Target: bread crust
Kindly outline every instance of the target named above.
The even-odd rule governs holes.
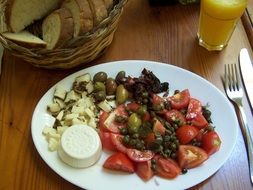
[[[67,5],[70,1],[72,1],[78,6],[79,10],[79,22],[80,26],[79,31],[75,31],[74,34],[75,37],[83,34],[89,31],[93,28],[93,17],[92,12],[90,6],[88,2],[88,0],[65,0],[62,5],[62,7],[68,8]]]
[[[94,20],[94,24],[96,25],[98,24],[104,19],[108,16],[108,14],[105,4],[104,0],[88,0],[92,11],[94,16],[93,18]]]
[[[13,33],[15,35],[11,35],[13,34],[8,32],[4,33],[1,34],[7,39],[23,47],[30,48],[45,48],[46,46],[46,42],[43,41],[37,37],[30,33],[31,37],[33,36],[33,38],[38,38],[38,41],[36,42],[30,41],[32,40],[28,41],[30,40],[20,39],[19,37],[19,39],[14,36],[17,35],[21,35],[21,36],[23,35],[21,31],[21,33]],[[30,32],[24,31],[23,30],[23,34],[25,32],[29,33]],[[42,41],[39,41],[40,40]]]
[[[19,32],[23,30],[27,26],[31,24],[36,20],[41,19],[39,18],[33,18],[30,23],[26,24],[24,24],[24,27],[20,28],[15,28],[12,23],[12,19],[16,19],[17,18],[12,18],[13,14],[13,10],[14,4],[15,4],[17,0],[1,0],[4,2],[3,6],[4,16],[5,28],[7,28],[7,31],[14,32]],[[56,9],[57,8],[61,5],[61,4],[63,0],[58,0]],[[45,16],[46,15],[41,15],[41,18]],[[52,6],[51,9],[53,8]],[[49,9],[48,12],[50,11]],[[47,14],[49,13],[44,13]],[[39,6],[38,8],[40,8]]]
[[[71,12],[67,9],[65,8],[61,8],[52,12],[43,22],[42,27],[42,31],[45,26],[45,24],[48,20],[49,19],[54,16],[58,16],[60,19],[60,33],[58,37],[58,39],[54,47],[52,47],[53,49],[56,48],[64,46],[64,43],[72,38],[74,33],[74,23]],[[43,36],[45,35],[43,31]],[[44,37],[43,38],[44,40]]]

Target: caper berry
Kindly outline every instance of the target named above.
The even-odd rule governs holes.
[[[129,144],[131,146],[135,146],[136,142],[136,139],[130,139]]]
[[[183,173],[181,174],[185,174],[189,171],[185,168],[183,168],[181,172]]]
[[[116,93],[117,85],[117,84],[114,79],[110,78],[109,77],[106,81],[106,91],[107,95],[114,95]]]
[[[128,91],[125,89],[124,84],[123,86],[122,84],[118,86],[116,90],[116,100],[117,104],[121,104],[125,102],[128,98]]]
[[[170,156],[172,151],[170,149],[166,149],[164,152],[164,154],[166,154],[169,158]]]
[[[144,145],[140,142],[137,142],[135,146],[136,149],[141,150],[142,150]]]
[[[99,72],[95,74],[93,78],[93,81],[96,82],[105,82],[107,78],[107,74],[104,72]]]
[[[130,136],[129,135],[125,135],[123,138],[123,143],[127,145],[129,144],[130,140]]]
[[[138,133],[134,133],[132,136],[132,138],[138,139],[139,138],[139,134]]]
[[[128,131],[126,127],[124,127],[120,129],[120,133],[123,135],[129,134],[128,133]]]

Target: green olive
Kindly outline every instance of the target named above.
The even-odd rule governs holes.
[[[105,82],[107,79],[107,74],[104,72],[99,72],[95,74],[93,78],[93,81],[96,82]]]
[[[95,100],[98,102],[105,100],[106,96],[106,95],[105,91],[99,91],[95,93],[94,96]]]
[[[95,82],[94,87],[94,91],[96,92],[101,91],[105,91],[105,87],[106,88],[103,82]]]
[[[115,81],[116,80],[119,84],[121,80],[122,82],[123,77],[124,79],[126,74],[125,71],[121,71],[117,73],[119,74],[116,75]]]
[[[121,104],[125,102],[128,98],[128,91],[125,89],[124,84],[123,86],[122,84],[118,86],[116,90],[116,100],[117,104]]]
[[[116,93],[117,85],[117,84],[114,79],[110,78],[109,77],[106,81],[106,91],[107,95],[114,95]]]
[[[139,118],[138,114],[134,113],[132,113],[128,119],[128,128],[129,132],[133,134],[138,132],[139,129],[142,123],[142,121],[140,117]]]

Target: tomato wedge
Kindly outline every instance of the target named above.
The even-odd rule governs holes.
[[[115,151],[117,150],[113,143],[112,142],[111,134],[112,133],[108,132],[99,131],[100,141],[101,139],[103,149],[106,150],[111,151]]]
[[[208,155],[210,155],[216,152],[220,149],[221,143],[221,141],[219,135],[214,131],[210,131],[208,132],[204,134],[203,133],[202,142],[202,148],[206,151]]]
[[[104,111],[102,111],[99,117],[99,127],[100,131],[109,132],[110,132],[104,124],[105,121],[108,117],[109,115],[110,114]]]
[[[187,120],[191,120],[191,119],[195,118],[197,113],[201,113],[202,115],[202,105],[200,101],[194,98],[190,98],[189,103],[187,110],[186,118]]]
[[[156,175],[157,175],[163,178],[170,179],[176,178],[181,172],[181,169],[175,161],[169,158],[164,158],[161,156],[155,156],[154,160],[156,161]]]
[[[179,111],[175,109],[174,109],[167,111],[166,109],[163,114],[165,119],[169,122],[171,123],[172,122],[178,122],[180,126],[181,125],[182,125],[186,123],[186,121],[184,115]]]
[[[118,150],[119,152],[126,153],[127,151],[127,147],[125,147],[122,141],[123,140],[123,136],[118,134],[111,133],[111,141],[117,151]]]
[[[181,145],[182,144],[186,144],[188,143],[198,135],[199,131],[200,130],[195,127],[191,125],[184,125],[180,127],[176,130],[176,135]]]
[[[138,112],[136,111],[140,108],[140,104],[139,104],[135,102],[131,102],[126,105],[126,109],[131,111],[134,112]]]
[[[152,96],[151,101],[153,105],[159,105],[163,104],[165,100],[161,97],[155,94],[152,94]]]
[[[153,125],[153,131],[154,133],[158,133],[162,135],[164,135],[166,130],[162,123],[157,119],[155,119],[155,121]]]
[[[207,127],[208,123],[204,116],[200,113],[197,113],[195,117],[191,120],[190,121],[192,124],[193,125],[200,129],[202,129],[206,127]]]
[[[99,118],[99,128],[103,131],[105,131],[115,133],[120,133],[120,129],[126,127],[126,123],[120,123],[115,121],[116,116],[127,117],[128,117],[128,114],[125,109],[125,105],[121,104],[112,112],[111,113],[103,112],[102,113]]]
[[[135,171],[134,166],[134,165],[130,159],[124,154],[119,152],[116,153],[107,158],[103,165],[103,167],[111,170],[116,170],[126,172],[133,173]]]
[[[186,89],[182,91],[178,93],[177,93],[167,99],[170,101],[171,105],[172,108],[175,109],[179,110],[180,109],[187,108],[188,105],[190,100],[190,94],[188,89]]]
[[[151,167],[151,160],[149,160],[145,162],[136,162],[135,167],[135,171],[136,173],[142,180],[147,181],[153,177],[154,175],[154,173]]]
[[[144,162],[152,159],[154,155],[154,153],[153,152],[148,150],[142,151],[140,151],[136,149],[127,149],[126,153],[131,160],[135,162]]]
[[[180,145],[178,151],[178,162],[181,169],[185,168],[187,169],[196,167],[200,165],[206,160],[208,159],[208,154],[201,148],[195,146],[189,145]]]
[[[207,120],[205,118],[202,114],[202,105],[200,101],[196,99],[192,98],[191,98],[189,103],[186,116],[186,120],[191,122],[192,124],[200,129],[205,128],[208,124]]]

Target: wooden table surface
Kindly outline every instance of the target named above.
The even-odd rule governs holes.
[[[34,67],[18,58],[13,57],[9,52],[5,51],[3,59],[2,72],[0,79],[0,190],[15,189],[50,189],[54,190],[59,189],[79,189],[78,187],[66,181],[54,172],[41,158],[36,150],[31,137],[31,119],[35,106],[45,92],[53,85],[60,80],[72,73],[86,67],[110,61],[132,59],[152,60],[175,65],[193,72],[205,78],[217,87],[224,92],[221,80],[220,78],[224,71],[224,64],[237,62],[239,50],[245,47],[252,53],[250,45],[242,23],[239,22],[232,37],[228,46],[222,52],[209,52],[197,44],[196,36],[199,13],[199,5],[192,5],[186,6],[178,5],[163,7],[150,7],[147,0],[130,0],[126,6],[113,41],[108,50],[103,56],[88,64],[84,64],[77,68],[66,70],[47,70]],[[249,176],[246,151],[241,132],[239,132],[238,138],[234,149],[230,157],[224,165],[212,176],[200,184],[190,189],[217,190],[247,190],[252,189]],[[246,99],[244,99],[245,108],[247,112],[247,116],[251,130],[253,126],[252,114],[250,110]]]

